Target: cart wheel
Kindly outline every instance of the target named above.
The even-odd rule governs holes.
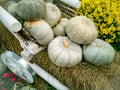
[[[1,58],[4,64],[14,73],[18,76],[20,77],[29,83],[33,83],[34,79],[34,78],[36,74],[29,64],[29,62],[28,62],[19,56],[15,53],[10,51],[6,51],[1,54]]]

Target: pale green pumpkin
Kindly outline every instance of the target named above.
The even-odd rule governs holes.
[[[83,48],[83,55],[85,60],[95,65],[100,66],[106,65],[110,63],[114,60],[115,55],[115,51],[113,47],[108,43],[100,39],[97,39],[90,44],[84,45]]]
[[[71,18],[67,26],[66,27],[66,32],[70,39],[74,41],[75,42],[79,43],[80,44],[88,44],[95,40],[97,37],[98,33],[95,26],[94,22],[89,18],[85,16],[76,16],[72,18]]]
[[[38,20],[44,18],[44,17],[46,14],[46,5],[44,1],[42,0],[21,0],[18,4],[16,10],[16,11],[18,15],[19,16],[25,20],[29,20],[33,21],[34,20]]]
[[[67,37],[63,36],[65,37],[61,36],[59,36],[55,38],[49,43],[48,48],[48,54],[52,62],[56,65],[60,67],[70,67],[74,66],[79,63],[82,59],[82,50],[80,46],[81,45],[79,45],[72,41]]]

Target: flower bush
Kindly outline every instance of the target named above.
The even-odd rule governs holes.
[[[92,19],[95,23],[96,27],[99,32],[98,38],[100,38],[112,44],[113,43],[119,43],[120,41],[120,1],[118,0],[82,0],[81,3],[81,7],[79,8],[75,11],[75,15],[84,15]]]
[[[8,71],[9,72],[6,72],[1,75],[0,76],[0,90],[38,90],[36,88],[32,87],[33,86],[29,84],[27,85],[23,85],[25,84],[24,80],[20,78],[13,73]]]
[[[14,73],[6,72],[4,73],[2,73],[4,74],[0,76],[0,90],[12,90],[13,85],[17,82],[20,83],[23,81],[21,78],[17,77]]]

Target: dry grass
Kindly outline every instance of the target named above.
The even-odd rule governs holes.
[[[1,45],[4,50],[10,50],[18,54],[22,51],[22,48],[21,48],[18,40],[4,27],[6,26],[0,25],[0,35],[1,41]]]
[[[103,67],[97,67],[84,61],[83,61],[79,64],[74,67],[70,68],[61,68],[54,65],[50,60],[47,54],[47,50],[45,50],[41,52],[35,56],[34,60],[31,61],[38,63],[37,64],[40,66],[50,73],[63,83],[69,87],[72,89],[70,90],[80,90],[78,89],[85,90],[118,90],[115,88],[119,88],[119,83],[118,83],[120,79],[119,78],[120,71],[119,67],[120,68],[117,64],[113,63],[110,64],[110,65]],[[38,82],[39,79],[38,78],[35,82],[35,83]],[[114,83],[112,82],[113,80],[114,82]],[[37,87],[41,88],[38,86],[37,86]]]

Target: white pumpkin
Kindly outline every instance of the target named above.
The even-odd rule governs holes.
[[[2,61],[0,56],[0,75],[1,75],[7,71],[7,67]]]
[[[61,18],[60,20],[60,24],[65,27],[66,27],[69,21],[69,19],[65,18]]]
[[[24,26],[25,28],[31,35],[32,36],[37,40],[39,44],[43,45],[47,45],[54,37],[53,31],[49,24],[47,23],[43,20],[39,20],[37,21],[25,21]]]
[[[81,45],[79,45],[72,41],[67,37],[66,37],[59,36],[55,38],[49,43],[48,48],[48,54],[52,62],[56,65],[62,67],[71,67],[79,63],[82,59],[82,50],[80,46]]]
[[[67,18],[61,18],[59,24],[54,27],[53,26],[53,31],[55,36],[65,36],[66,34],[66,33],[65,29],[69,21]]]
[[[66,34],[65,29],[64,31],[64,27],[59,24],[57,26],[53,28],[54,35],[57,36],[65,36]]]
[[[83,48],[83,55],[85,60],[95,65],[100,66],[106,65],[110,63],[114,60],[115,55],[115,51],[113,47],[108,43],[100,39],[96,39],[96,40],[91,43],[92,44],[84,45]]]
[[[88,44],[95,40],[97,37],[98,33],[95,26],[94,22],[89,18],[85,16],[76,16],[72,18],[71,18],[67,26],[66,27],[66,32],[70,39],[74,41],[75,42],[79,43],[80,44]]]
[[[54,4],[50,3],[46,3],[47,8],[46,15],[44,19],[51,27],[55,26],[57,24],[61,17],[61,12],[59,8]]]

